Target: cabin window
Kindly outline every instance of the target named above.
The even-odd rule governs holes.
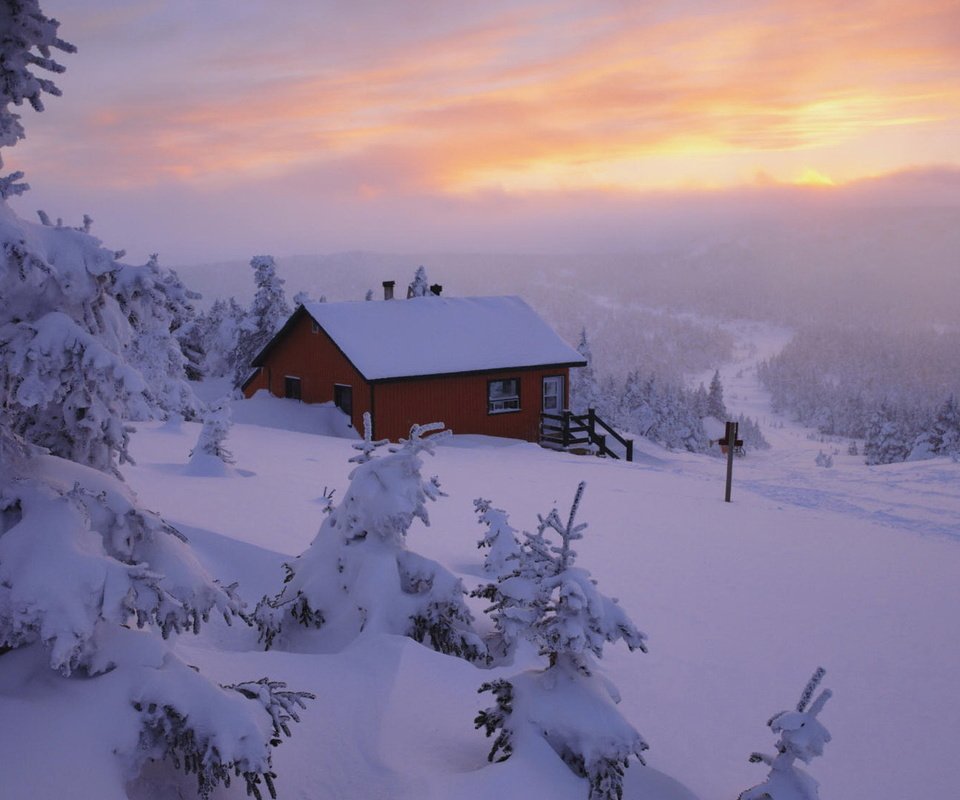
[[[312,320],[311,325],[311,330],[313,334],[318,334],[320,329],[320,327],[318,323],[314,320]]]
[[[285,376],[284,381],[284,397],[297,400],[301,400],[301,380],[299,377],[289,376]]]
[[[499,380],[488,381],[488,413],[491,414],[520,411],[520,382],[519,377]]]
[[[334,405],[346,414],[346,415],[352,419],[353,406],[352,401],[352,388],[350,385],[334,384]]]

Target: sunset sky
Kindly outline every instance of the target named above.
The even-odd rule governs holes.
[[[881,184],[895,200],[900,172],[912,178],[902,200],[915,203],[929,181],[955,203],[960,172],[960,1],[689,0],[669,2],[307,2],[46,0],[42,8],[62,22],[61,35],[79,47],[58,82],[65,97],[49,99],[44,115],[24,110],[27,139],[3,154],[7,169],[23,169],[34,190],[16,205],[25,212],[40,207],[69,221],[88,211],[109,247],[127,247],[135,256],[158,249],[173,264],[241,256],[252,251],[282,254],[350,249],[552,249],[551,232],[604,217],[628,224],[634,210],[667,206],[680,215],[686,204],[798,193],[840,196]]]

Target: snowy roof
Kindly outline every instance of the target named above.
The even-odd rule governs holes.
[[[584,365],[584,358],[560,337],[524,300],[516,296],[451,298],[425,297],[402,300],[304,304],[304,309],[324,330],[366,379],[373,380],[539,366]]]

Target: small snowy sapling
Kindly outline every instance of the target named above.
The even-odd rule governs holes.
[[[781,712],[772,717],[767,723],[773,732],[781,735],[775,746],[778,753],[774,756],[758,753],[751,754],[751,763],[763,763],[771,767],[765,782],[741,793],[738,800],[818,800],[818,783],[794,763],[798,759],[808,764],[814,757],[822,755],[825,743],[831,740],[830,734],[816,717],[833,693],[828,689],[823,690],[811,704],[813,694],[826,673],[820,666],[808,682],[794,711]]]
[[[619,699],[614,686],[596,673],[596,661],[602,658],[604,644],[622,639],[630,650],[646,651],[644,634],[638,631],[615,600],[600,593],[588,571],[574,565],[576,554],[570,544],[582,537],[587,525],[575,521],[585,484],[579,484],[567,521],[563,523],[556,509],[540,519],[536,534],[525,533],[515,570],[498,580],[493,618],[505,641],[527,638],[548,660],[548,667],[482,685],[480,692],[491,691],[496,704],[478,713],[474,725],[495,738],[488,760],[501,762],[533,739],[542,738],[574,773],[589,780],[589,800],[621,800],[624,772],[633,757],[640,761],[647,744],[615,707]]]
[[[363,633],[403,634],[443,652],[474,660],[486,659],[484,643],[472,628],[472,616],[465,603],[462,582],[440,564],[406,549],[406,533],[416,518],[429,525],[426,503],[442,495],[437,478],[423,479],[421,453],[430,454],[440,434],[427,436],[443,429],[442,422],[412,427],[409,438],[390,448],[390,453],[380,458],[373,457],[381,442],[374,442],[366,424],[364,442],[354,446],[361,452],[350,460],[358,465],[350,474],[350,483],[340,504],[327,514],[310,547],[286,567],[287,573],[284,585],[276,597],[262,599],[254,615],[265,647],[284,645],[303,628],[319,629],[316,635],[331,649],[342,648]]]

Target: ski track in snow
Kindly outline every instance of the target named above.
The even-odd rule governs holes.
[[[943,466],[943,460],[903,465],[866,466],[861,455],[847,455],[849,440],[838,437],[820,437],[809,428],[802,427],[787,416],[770,412],[769,396],[757,377],[756,363],[777,354],[790,339],[790,330],[745,321],[725,324],[737,339],[735,359],[719,369],[728,411],[758,418],[764,435],[773,447],[768,451],[754,452],[734,463],[734,492],[747,491],[775,502],[840,514],[918,534],[960,538],[960,500],[956,471]],[[834,457],[834,468],[816,467],[815,459],[820,450]]]

